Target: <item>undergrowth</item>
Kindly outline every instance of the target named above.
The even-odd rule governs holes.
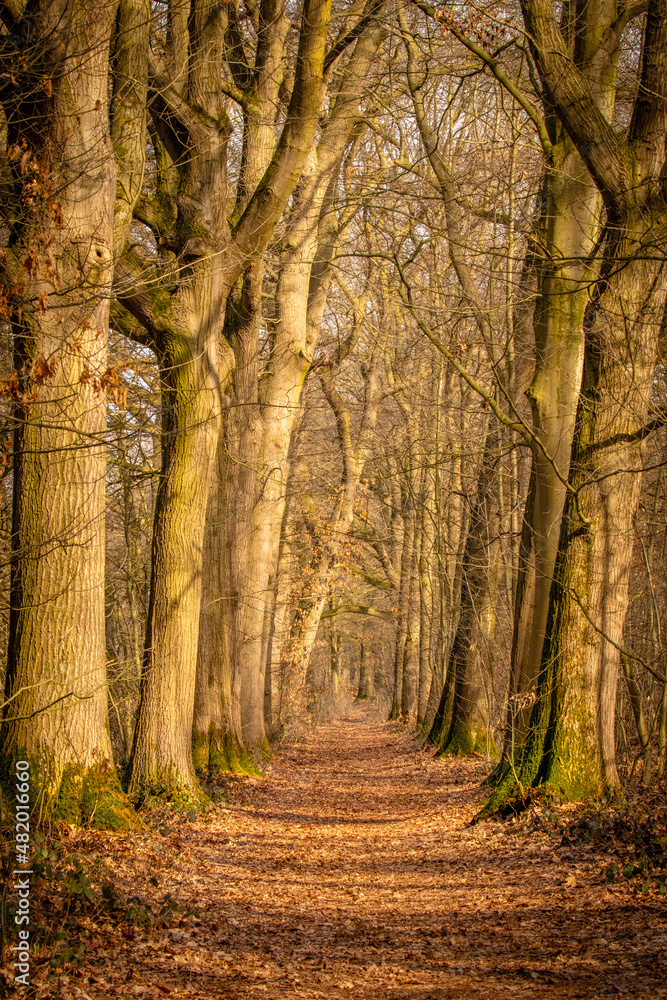
[[[158,929],[178,927],[199,918],[199,913],[183,907],[170,892],[148,901],[137,895],[123,894],[116,886],[113,870],[96,849],[95,834],[85,829],[53,824],[31,832],[30,925],[30,986],[20,988],[20,996],[26,999],[48,995],[56,1000],[60,995],[61,975],[75,974],[82,968],[87,956],[87,946],[104,924],[120,928],[124,936],[132,937],[134,929]],[[12,973],[18,927],[15,923],[16,899],[12,889],[14,881],[13,830],[5,812],[0,825],[0,872],[2,887],[0,898],[0,998],[18,996]],[[143,815],[144,823],[162,837],[171,836],[176,825],[192,821],[193,814],[180,815],[167,808],[153,810]],[[151,876],[149,883],[157,888],[158,880]]]
[[[614,808],[609,805],[589,801],[577,804],[560,802],[538,794],[525,798],[521,812],[508,812],[504,817],[508,834],[540,832],[557,842],[559,847],[575,850],[587,846],[607,858],[598,875],[607,883],[623,884],[633,892],[650,892],[662,896],[667,895],[667,788],[637,789],[630,792],[623,807]]]

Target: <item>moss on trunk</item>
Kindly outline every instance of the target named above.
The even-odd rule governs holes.
[[[433,723],[427,737],[427,743],[440,749],[443,745],[450,727],[450,721],[452,713],[453,697],[452,671],[450,670],[447,674],[438,706]]]
[[[454,718],[443,745],[436,755],[438,758],[447,755],[463,756],[474,753],[481,753],[486,754],[494,758],[498,758],[498,752],[494,740],[486,726],[476,726],[467,724],[464,720]]]
[[[102,829],[132,829],[142,825],[126,795],[122,792],[117,774],[113,768],[106,763],[86,769],[70,766],[64,772],[53,814],[54,819],[77,825],[86,825]]]
[[[244,774],[258,777],[261,773],[251,755],[239,742],[231,732],[218,729],[211,724],[207,733],[193,732],[192,746],[193,760],[196,771],[202,777],[214,778],[218,775],[231,774]]]
[[[122,790],[116,770],[108,760],[88,767],[71,763],[56,769],[46,754],[31,753],[24,749],[20,752],[0,758],[0,784],[9,801],[13,801],[16,790],[16,761],[28,762],[30,812],[57,822],[100,829],[124,830],[140,828],[142,824],[130,801]]]

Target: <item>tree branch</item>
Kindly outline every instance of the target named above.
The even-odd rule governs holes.
[[[282,212],[300,174],[313,140],[323,97],[324,81],[323,65],[327,30],[329,25],[331,0],[304,0],[301,30],[294,85],[284,127],[269,166],[233,231],[235,267],[239,274],[263,247]]]
[[[0,4],[0,18],[9,30],[13,30],[17,25],[23,15],[25,4],[20,2],[20,0],[3,0]]]
[[[625,213],[631,198],[629,183],[630,167],[627,144],[619,137],[596,103],[588,82],[572,61],[556,18],[551,0],[522,0],[522,9],[529,38],[547,98],[554,108],[598,187],[612,216]]]
[[[647,160],[651,177],[658,176],[665,159],[665,134],[667,130],[667,0],[650,0],[643,43],[639,87],[635,101],[628,139],[642,160]]]
[[[228,21],[226,34],[227,54],[227,62],[235,85],[239,92],[243,92],[252,84],[252,73],[250,69],[248,57],[245,50],[244,40],[239,26],[236,2],[229,2],[228,7]]]
[[[357,23],[347,32],[339,37],[325,56],[324,65],[324,72],[327,73],[334,62],[356,38],[358,38],[365,29],[378,15],[384,4],[384,0],[369,0],[366,7],[366,11],[362,15]]]
[[[117,192],[114,213],[114,253],[116,257],[122,252],[131,226],[134,206],[141,192],[145,166],[150,8],[148,0],[120,0],[117,18],[117,28],[114,41],[113,78],[113,97],[111,105],[111,135],[117,170]]]
[[[117,299],[148,333],[151,344],[160,344],[162,334],[173,331],[177,327],[173,314],[171,296],[163,287],[163,279],[157,270],[139,258],[135,251],[128,249],[117,263],[114,278],[114,288]]]
[[[152,336],[143,324],[136,319],[120,301],[116,300],[111,302],[110,307],[110,325],[124,336],[129,339],[146,347],[153,348],[155,347]]]
[[[320,614],[322,619],[330,618],[338,614],[346,613],[347,614],[358,614],[385,619],[391,619],[393,616],[391,612],[378,609],[369,606],[353,604],[344,604]]]
[[[461,44],[483,61],[499,82],[514,98],[523,109],[535,126],[541,145],[546,155],[550,158],[552,151],[552,144],[543,118],[538,109],[530,99],[504,71],[498,63],[497,58],[461,32],[452,19],[444,12],[421,0],[411,0],[415,5],[425,13],[439,21],[454,35]]]

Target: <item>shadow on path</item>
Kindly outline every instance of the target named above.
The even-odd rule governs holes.
[[[482,759],[434,761],[393,725],[367,722],[361,707],[351,716],[319,728],[305,742],[278,755],[265,779],[248,780],[249,804],[234,806],[208,823],[190,824],[178,862],[160,874],[159,887],[201,914],[185,931],[154,932],[125,954],[127,973],[121,996],[220,998],[266,998],[282,1000],[346,997],[356,1000],[438,1000],[475,997],[582,998],[667,998],[667,929],[664,905],[656,898],[632,897],[600,882],[601,859],[585,847],[566,854],[544,835],[512,836],[507,828],[493,822],[466,828],[482,796],[478,784],[487,767]],[[94,979],[89,989],[92,1000],[117,994],[95,990]]]

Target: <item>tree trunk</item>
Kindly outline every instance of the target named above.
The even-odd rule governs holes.
[[[330,691],[334,710],[338,710],[341,696],[342,675],[342,671],[340,643],[340,636],[335,626],[332,621],[330,629],[329,644],[329,679],[328,690]]]
[[[156,502],[152,551],[152,571],[140,706],[133,749],[130,793],[137,795],[164,795],[176,799],[200,801],[201,795],[192,760],[192,733],[202,585],[205,519],[220,422],[220,377],[223,365],[216,358],[217,317],[222,314],[227,291],[220,274],[212,276],[205,264],[199,281],[193,280],[187,296],[190,315],[199,315],[198,338],[173,333],[160,361],[163,384],[163,449],[161,479]]]
[[[272,713],[271,726],[279,735],[284,729],[286,704],[285,687],[289,682],[287,677],[288,667],[285,656],[289,628],[290,596],[293,583],[289,570],[291,554],[289,541],[284,530],[281,533],[275,590],[274,609],[267,653],[267,673],[270,679],[272,695]],[[284,521],[285,525],[289,517],[289,502],[286,507]]]
[[[615,761],[615,723],[616,691],[628,597],[634,535],[634,521],[640,494],[642,466],[642,441],[646,431],[659,334],[665,306],[667,282],[664,265],[654,259],[646,259],[645,246],[650,215],[643,218],[630,220],[623,239],[613,238],[607,278],[587,336],[585,371],[573,455],[573,488],[568,497],[561,535],[558,565],[551,596],[548,633],[528,737],[517,768],[519,789],[545,783],[574,800],[589,795],[614,794],[619,784]],[[512,775],[502,783],[483,811],[488,814],[516,790]],[[625,264],[617,269],[617,258]]]
[[[360,653],[359,685],[357,696],[357,701],[370,699],[374,697],[374,673],[372,660],[370,655],[367,641],[362,641]]]
[[[363,412],[357,437],[353,443],[350,427],[350,412],[335,385],[335,371],[329,366],[322,366],[319,374],[323,391],[336,417],[339,444],[343,463],[343,474],[339,497],[325,537],[322,541],[322,553],[313,574],[305,607],[299,608],[294,618],[287,641],[286,654],[296,685],[304,684],[334,570],[347,539],[347,535],[354,519],[354,506],[359,484],[373,438],[380,399],[377,387],[378,375],[378,355],[373,353],[365,379],[365,395]]]
[[[636,680],[631,658],[625,653],[621,653],[620,660],[621,666],[626,682],[628,694],[644,760],[644,781],[647,777],[650,763],[650,737],[644,714],[641,690]],[[632,768],[631,777],[634,770],[636,760]]]
[[[447,674],[454,679],[453,703],[451,723],[439,754],[496,753],[495,744],[490,732],[492,697],[490,666],[496,611],[497,587],[499,511],[496,490],[497,479],[495,465],[498,455],[499,429],[488,431],[470,516],[468,534],[463,560],[460,614]]]
[[[122,303],[145,328],[158,350],[163,371],[163,417],[165,428],[162,481],[155,510],[151,590],[141,702],[132,760],[131,791],[139,797],[157,791],[175,798],[198,801],[201,797],[192,761],[192,734],[201,595],[205,516],[220,429],[222,390],[232,367],[232,352],[221,335],[226,299],[241,276],[249,277],[291,195],[311,147],[325,88],[324,59],[331,0],[304,0],[294,83],[283,128],[269,163],[259,169],[249,198],[239,186],[238,214],[231,213],[227,195],[227,143],[230,131],[220,79],[225,27],[222,17],[212,17],[207,0],[193,0],[190,16],[172,21],[163,72],[154,74],[151,106],[160,186],[157,198],[142,207],[143,218],[155,233],[159,250],[173,247],[181,257],[175,290],[168,289],[136,253],[126,253],[119,274]],[[277,23],[263,24],[258,39],[258,62],[275,50],[272,32]],[[253,74],[247,85],[254,101],[258,77]],[[235,677],[232,686],[232,707],[240,692]]]
[[[222,474],[218,468],[210,493],[206,519],[203,578],[192,738],[194,768],[212,777],[221,772],[235,772],[256,773],[252,758],[244,749],[240,734],[240,712],[234,712],[232,678],[232,646],[228,631],[234,626],[223,606],[230,600],[224,586],[228,567],[225,552],[230,511],[222,504],[219,483]],[[218,449],[217,460],[219,465],[223,459],[223,449]]]
[[[616,79],[616,49],[607,49],[597,21],[585,72],[568,58],[567,41],[550,6],[539,0],[522,0],[526,28],[531,33],[540,75],[552,106],[582,157],[605,203],[608,223],[601,274],[588,311],[584,376],[573,455],[574,492],[570,492],[559,545],[559,561],[550,598],[549,623],[527,741],[522,750],[517,780],[509,774],[480,814],[492,813],[513,790],[540,783],[554,785],[570,796],[612,791],[619,786],[615,760],[615,711],[618,668],[627,603],[635,513],[641,484],[641,441],[648,431],[647,420],[659,334],[665,309],[664,220],[665,129],[667,125],[667,6],[664,0],[650,0],[644,28],[637,94],[628,132],[619,136],[610,122]],[[605,10],[605,18],[614,21],[618,12],[614,4]],[[595,56],[595,77],[590,78],[591,56]]]
[[[240,680],[243,738],[246,745],[268,751],[264,707],[267,637],[273,599],[281,528],[284,516],[290,445],[300,412],[300,394],[318,342],[329,279],[329,265],[335,240],[339,238],[332,213],[333,179],[337,177],[343,154],[357,126],[360,90],[382,36],[367,31],[362,34],[343,73],[319,144],[311,148],[294,195],[285,235],[275,302],[276,312],[271,335],[271,362],[259,385],[257,363],[259,310],[262,296],[259,279],[253,330],[247,323],[239,336],[237,349],[244,353],[243,367],[246,390],[238,418],[245,421],[254,450],[241,459],[254,470],[255,484],[246,495],[249,500],[244,548],[244,579],[236,628],[240,641],[235,658]],[[249,136],[246,153],[254,147]],[[270,121],[273,102],[268,107]]]
[[[422,513],[420,509],[413,517],[413,529],[412,560],[410,570],[410,586],[407,611],[407,626],[403,665],[403,675],[401,697],[401,716],[408,720],[416,717],[417,709],[419,667],[420,629],[421,624],[419,588],[419,560],[421,548],[421,531]],[[423,482],[423,472],[421,477]]]
[[[528,731],[531,699],[535,693],[546,629],[551,583],[554,573],[582,372],[584,349],[583,321],[592,273],[586,261],[598,232],[601,198],[583,163],[567,137],[554,152],[556,163],[548,175],[545,214],[548,257],[543,261],[539,296],[533,319],[537,367],[527,394],[531,403],[536,441],[532,449],[532,467],[528,501],[525,507],[519,555],[505,753],[522,745]],[[551,263],[555,259],[573,261],[565,265]]]
[[[399,719],[402,712],[403,677],[405,658],[405,650],[408,637],[408,620],[413,567],[414,523],[415,519],[414,500],[409,487],[402,504],[403,538],[401,552],[400,579],[397,597],[397,614],[394,656],[394,669],[392,703],[389,720]]]
[[[434,542],[434,519],[432,511],[429,507],[430,493],[428,473],[426,473],[422,502],[419,562],[418,569],[419,579],[419,662],[417,708],[417,725],[420,729],[424,726],[427,715],[427,709],[431,686],[434,680],[431,658],[432,652],[432,636],[435,632],[432,621],[433,603],[433,592],[431,582],[431,560]]]
[[[463,426],[459,427],[451,420],[447,435],[447,445],[455,452],[456,458],[448,478],[446,499],[442,482],[436,497],[436,522],[439,535],[438,562],[439,574],[439,618],[440,624],[436,665],[436,675],[438,683],[432,686],[428,712],[432,713],[432,722],[427,735],[427,743],[440,748],[449,728],[453,687],[453,676],[449,670],[450,654],[458,623],[462,582],[462,569],[467,530],[462,484],[463,477],[462,452],[459,442],[463,439]],[[463,419],[464,408],[460,402],[460,383],[458,379],[453,379],[452,391],[461,423]],[[448,510],[448,516],[444,517],[444,509]]]
[[[108,121],[108,58],[116,5],[77,2],[38,4],[15,30],[43,53],[36,68],[31,48],[22,69],[17,57],[16,78],[2,84],[15,192],[14,239],[8,269],[25,283],[13,318],[16,371],[13,393],[17,401],[9,652],[2,740],[6,769],[19,758],[30,761],[31,795],[43,811],[68,822],[118,827],[133,822],[133,813],[123,801],[111,755],[107,708],[104,582],[105,537],[106,387],[112,383],[106,366],[116,178]],[[17,162],[27,155],[33,171]]]

